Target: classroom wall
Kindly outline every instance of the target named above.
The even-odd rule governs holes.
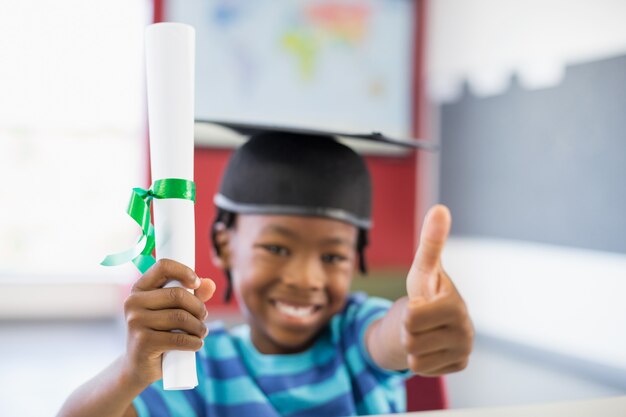
[[[626,287],[626,170],[623,109],[626,103],[626,29],[622,23],[626,15],[626,3],[618,1],[504,1],[470,0],[463,2],[439,0],[430,3],[427,70],[436,133],[442,143],[439,199],[450,206],[453,217],[452,233],[443,261],[466,300],[479,334],[570,359],[566,367],[625,388],[615,381],[626,381],[626,334],[626,309],[622,300]]]

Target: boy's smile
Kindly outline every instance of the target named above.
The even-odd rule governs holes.
[[[357,230],[355,226],[335,220],[315,217],[267,215],[238,215],[235,228],[228,231],[227,249],[222,257],[225,266],[230,268],[234,282],[234,290],[251,329],[252,342],[261,353],[271,354],[300,352],[311,346],[315,338],[335,314],[343,308],[350,286],[354,265]]]
[[[277,300],[272,300],[272,304],[276,307],[279,312],[293,320],[297,322],[303,322],[312,317],[316,312],[320,311],[323,306],[322,305],[310,304],[306,305],[294,304]]]

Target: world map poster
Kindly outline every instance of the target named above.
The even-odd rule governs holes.
[[[276,124],[347,131],[380,131],[390,135],[405,137],[411,133],[411,112],[414,23],[413,1],[408,0],[290,1],[272,0],[169,0],[166,9],[166,20],[191,24],[196,30],[196,119],[221,119],[254,123]]]

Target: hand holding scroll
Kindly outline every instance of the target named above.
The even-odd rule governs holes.
[[[201,279],[189,268],[173,260],[161,259],[152,267],[134,284],[130,296],[125,300],[124,308],[128,331],[125,363],[129,374],[134,376],[138,385],[145,386],[162,378],[162,356],[164,352],[173,350],[198,351],[202,346],[202,341],[208,332],[204,322],[208,314],[204,304],[214,295],[215,283],[210,279]],[[185,288],[177,287],[162,288],[164,284],[173,280],[180,282]],[[195,290],[195,294],[184,289],[186,288]],[[182,330],[182,332],[172,332],[172,330]]]

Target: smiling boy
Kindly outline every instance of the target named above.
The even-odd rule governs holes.
[[[73,393],[61,411],[61,416],[318,416],[331,416],[398,412],[404,410],[404,379],[414,373],[427,376],[441,375],[466,368],[474,334],[465,304],[441,266],[440,256],[452,222],[447,208],[435,205],[425,217],[419,247],[407,278],[407,296],[393,302],[348,292],[357,264],[365,270],[364,252],[371,215],[371,188],[369,174],[362,157],[330,137],[271,131],[252,136],[231,158],[215,201],[219,210],[213,227],[214,263],[224,269],[247,323],[229,330],[219,323],[211,324],[209,333],[203,321],[211,316],[203,304],[212,296],[216,285],[209,279],[199,279],[191,269],[173,261],[160,261],[138,280],[125,304],[128,333],[127,352],[102,373]],[[198,351],[199,386],[190,391],[164,391],[160,382],[162,353],[172,349]],[[195,290],[195,295],[178,288],[160,288],[172,278]],[[174,329],[182,329],[186,333],[170,333]]]
[[[356,229],[349,224],[329,219],[297,216],[253,215],[240,215],[233,231],[223,232],[229,236],[221,238],[221,265],[232,270],[235,286],[235,291],[245,317],[250,326],[251,337],[256,348],[263,354],[275,354],[299,352],[309,347],[322,329],[344,306],[348,294],[353,273],[354,251],[356,244]]]

